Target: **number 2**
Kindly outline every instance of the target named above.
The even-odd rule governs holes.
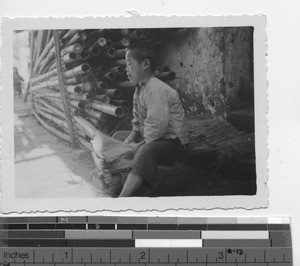
[[[140,254],[140,256],[141,254],[140,259],[145,259],[145,254],[146,256],[145,252],[141,252]]]

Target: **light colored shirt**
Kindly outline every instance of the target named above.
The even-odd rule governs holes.
[[[178,95],[178,92],[165,83],[153,76],[136,88],[133,98],[133,118],[132,123],[134,131],[139,131],[147,143],[159,139],[173,139],[178,138],[183,146],[189,142],[188,135],[188,130],[183,107]]]

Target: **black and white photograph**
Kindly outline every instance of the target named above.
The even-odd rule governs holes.
[[[190,201],[195,208],[242,207],[261,207],[267,204],[267,193],[265,161],[266,151],[265,141],[266,135],[265,117],[266,101],[264,16],[242,16],[228,22],[225,17],[202,18],[191,23],[174,23],[174,18],[165,23],[149,18],[139,24],[135,20],[115,23],[74,19],[74,25],[67,19],[43,19],[38,27],[31,19],[25,21],[5,20],[6,30],[10,37],[2,50],[10,69],[5,77],[10,89],[8,98],[2,97],[2,104],[11,99],[6,109],[12,113],[8,132],[13,132],[10,149],[13,156],[13,169],[1,185],[7,200],[16,202],[6,206],[19,206],[18,202],[36,202],[27,207],[31,210],[67,210],[76,208],[89,210],[114,209],[158,209],[172,207],[189,207]]]

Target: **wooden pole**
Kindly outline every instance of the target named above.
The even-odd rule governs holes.
[[[70,137],[71,141],[71,145],[74,149],[76,146],[75,134],[69,108],[67,101],[66,93],[65,88],[63,82],[63,78],[61,66],[61,55],[59,39],[59,34],[57,30],[53,31],[55,50],[55,54],[57,69],[58,75],[59,87],[63,104],[64,109],[66,116],[69,129]]]
[[[51,126],[47,123],[32,109],[32,112],[36,118],[42,125],[44,127],[58,137],[68,142],[70,142],[70,138],[67,134],[60,131]]]
[[[54,43],[54,38],[51,38],[49,42],[46,46],[42,53],[41,54],[38,59],[34,59],[36,60],[35,63],[33,71],[33,76],[35,75],[38,68],[43,59],[44,59],[52,48]]]
[[[30,31],[29,33],[30,47],[30,56],[31,60],[30,71],[30,75],[32,76],[34,65],[34,31]]]
[[[38,30],[37,33],[36,38],[34,40],[35,44],[34,49],[35,56],[34,54],[35,62],[35,66],[36,68],[36,64],[38,59],[40,55],[41,48],[42,36],[43,32],[42,30]]]
[[[32,79],[33,75],[34,64],[35,60],[34,61],[35,55],[35,49],[34,40],[35,42],[34,35],[34,31],[30,31],[29,33],[30,39],[30,49],[31,63],[30,74],[30,78],[25,88],[25,92],[23,98],[24,102],[28,101],[27,100],[28,93],[31,86],[31,82],[30,80]]]

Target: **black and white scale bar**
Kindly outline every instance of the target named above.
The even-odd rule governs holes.
[[[47,230],[0,230],[0,246],[4,247],[23,246],[54,246],[71,246],[72,243],[77,246],[80,242],[85,246],[90,242],[91,246],[94,246],[95,240],[123,240],[119,242],[128,245],[125,240],[136,240],[138,244],[141,241],[145,241],[153,239],[157,241],[164,240],[177,240],[182,242],[186,240],[202,239],[206,245],[202,246],[217,246],[218,244],[222,246],[239,246],[243,247],[248,246],[253,246],[292,247],[291,232],[287,231],[175,231],[153,230],[154,231],[140,230],[133,231],[131,230],[96,230],[98,231],[90,230]],[[83,240],[79,241],[67,241],[69,240]],[[116,241],[112,242],[114,246]]]
[[[0,223],[0,229],[11,230],[56,230],[54,229],[63,230],[78,230],[82,229],[95,230],[104,229],[113,230],[174,230],[193,230],[200,231],[206,230],[211,231],[220,230],[241,231],[239,230],[257,231],[259,230],[264,231],[268,230],[273,231],[277,230],[279,231],[286,230],[286,231],[290,230],[290,224],[230,224],[218,225],[196,224],[180,224],[176,225],[164,224],[123,224],[101,223],[68,223],[64,224],[44,223],[39,224],[37,223],[27,223],[17,224],[19,223],[8,224]]]
[[[65,217],[0,217],[0,229],[13,230],[39,230],[48,229],[52,230],[56,229],[61,230],[78,230],[83,229],[96,230],[103,229],[126,230],[202,230],[208,230],[217,231],[224,230],[228,231],[241,230],[252,230],[256,231],[260,230],[264,231],[269,230],[290,230],[290,221],[288,217],[210,217],[206,218],[192,217],[118,217],[96,216],[67,216]]]
[[[74,247],[101,247],[105,248],[116,247],[125,248],[129,247],[142,248],[189,248],[212,247],[239,247],[243,248],[248,247],[288,247],[285,245],[279,244],[273,245],[272,239],[247,239],[243,240],[239,239],[172,239],[103,239],[25,239],[12,238],[14,239],[2,239],[0,242],[0,247]]]

